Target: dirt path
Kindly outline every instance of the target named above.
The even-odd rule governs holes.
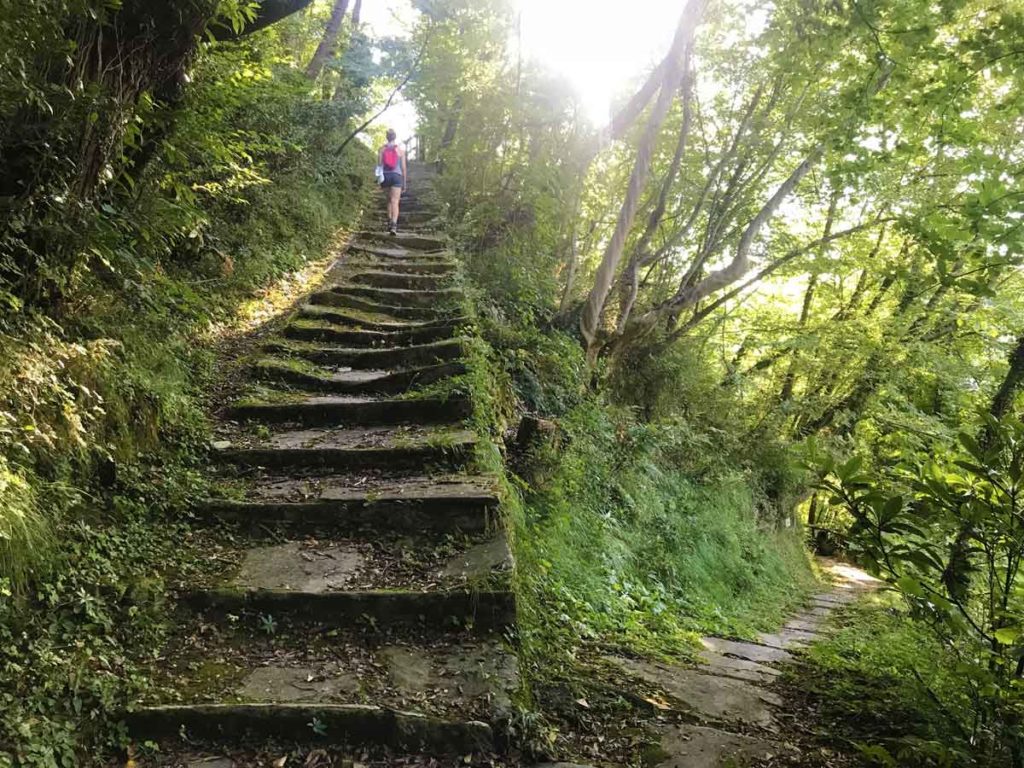
[[[516,619],[509,583],[510,553],[499,522],[494,479],[478,474],[474,459],[479,437],[466,426],[472,406],[464,389],[452,385],[464,371],[464,337],[473,330],[460,314],[461,293],[446,243],[433,230],[429,168],[414,167],[399,237],[363,232],[332,270],[325,287],[307,297],[278,337],[270,339],[252,366],[252,386],[246,397],[224,407],[213,448],[222,494],[199,505],[211,553],[225,563],[222,578],[196,587],[181,600],[183,630],[168,651],[158,691],[128,716],[129,733],[138,745],[136,764],[217,768],[254,765],[343,765],[348,758],[404,761],[406,756],[487,754],[498,750],[518,679],[517,659],[502,637]],[[160,743],[158,757],[144,744]]]
[[[705,636],[698,666],[669,664],[611,656],[604,658],[645,689],[657,688],[667,694],[661,705],[667,713],[666,723],[655,727],[661,744],[648,761],[659,768],[721,768],[778,761],[798,756],[779,715],[787,709],[787,702],[771,689],[783,665],[797,661],[792,651],[805,648],[821,636],[824,623],[835,610],[878,588],[879,583],[858,569],[828,561],[823,566],[833,580],[833,589],[814,596],[809,606],[794,616],[776,633],[761,633],[753,643]]]

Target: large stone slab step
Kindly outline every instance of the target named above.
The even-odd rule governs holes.
[[[457,475],[448,477],[409,477],[393,479],[376,479],[363,476],[349,477],[318,476],[311,478],[277,477],[259,478],[249,487],[242,499],[209,499],[199,506],[198,513],[207,518],[258,528],[269,525],[284,525],[293,530],[314,530],[321,534],[334,530],[347,531],[366,529],[405,532],[480,533],[495,527],[499,500],[492,479],[482,477]]]
[[[430,265],[439,265],[447,267],[455,267],[455,262],[451,253],[446,251],[428,252],[414,252],[393,244],[389,245],[363,242],[364,243],[353,242],[348,247],[348,251],[352,254],[357,254],[361,257],[372,257],[383,263]]]
[[[493,749],[493,735],[490,726],[481,722],[456,722],[369,705],[237,704],[203,704],[146,707],[127,714],[125,718],[130,736],[140,741],[186,740],[228,744],[254,739],[279,739],[289,742],[308,742],[338,746],[384,746],[403,751],[432,754],[465,754]]]
[[[459,337],[433,343],[381,349],[369,349],[349,348],[338,345],[281,340],[268,342],[264,347],[267,352],[292,356],[318,365],[348,367],[361,370],[372,369],[400,369],[458,360],[464,356],[467,339]]]
[[[457,307],[449,305],[437,305],[427,306],[387,304],[388,296],[380,297],[383,301],[348,291],[329,289],[312,293],[307,299],[308,304],[324,306],[344,307],[411,320],[434,320],[456,314]]]
[[[240,403],[229,407],[225,414],[228,419],[277,424],[288,423],[318,426],[338,425],[353,426],[399,424],[448,424],[463,421],[472,414],[472,404],[468,399],[459,397],[442,398],[392,399],[347,398],[334,396],[310,396],[299,400],[276,402],[272,400]]]
[[[355,283],[376,287],[409,289],[416,290],[435,290],[450,282],[450,275],[405,273],[383,270],[369,269],[366,271],[357,273],[351,276],[350,280]]]
[[[430,329],[449,328],[453,326],[468,324],[469,320],[463,317],[454,317],[429,320],[405,320],[381,313],[374,313],[345,308],[341,308],[311,304],[304,304],[298,311],[298,315],[303,318],[327,321],[340,325],[382,332],[423,331]]]
[[[374,302],[377,306],[390,308],[385,312],[391,315],[393,308],[406,307],[427,307],[432,308],[447,307],[452,308],[454,304],[464,297],[460,288],[443,288],[431,290],[416,290],[397,288],[386,288],[355,284],[333,286],[330,291],[336,295],[360,298]]]
[[[454,261],[438,259],[430,260],[422,259],[391,258],[375,255],[373,250],[369,249],[364,250],[352,249],[352,254],[346,264],[353,266],[366,266],[378,271],[387,271],[412,274],[447,276],[453,275],[457,267]]]
[[[441,236],[429,236],[403,232],[393,235],[386,232],[365,231],[357,233],[355,243],[367,242],[372,243],[380,243],[391,246],[396,246],[410,250],[425,251],[436,251],[445,248],[448,243],[447,239]]]
[[[481,632],[502,631],[515,623],[515,602],[513,593],[507,590],[480,591],[466,590],[433,591],[377,590],[329,592],[307,592],[292,590],[250,590],[223,588],[197,591],[185,596],[185,602],[194,609],[236,615],[245,612],[312,622],[322,626],[349,627],[354,625],[440,629],[444,628],[459,629],[468,627]]]
[[[509,716],[520,673],[514,652],[499,636],[464,633],[427,634],[380,632],[368,637],[354,630],[315,634],[278,623],[273,639],[239,624],[215,637],[205,632],[206,639],[196,657],[170,660],[164,671],[172,690],[155,694],[161,699],[146,704],[199,704],[230,701],[242,704],[330,705],[374,705],[454,721],[494,722]],[[282,647],[292,650],[282,654]]]
[[[286,327],[283,334],[286,338],[303,341],[320,341],[341,344],[373,346],[378,347],[428,343],[453,337],[459,329],[460,325],[456,323],[431,324],[421,327],[410,327],[404,330],[386,331],[341,327],[328,320],[300,319],[292,320]]]
[[[222,560],[235,563],[213,587],[226,590],[293,592],[305,594],[339,594],[351,592],[402,591],[413,593],[429,593],[465,589],[490,591],[507,588],[512,566],[512,557],[504,534],[496,530],[484,534],[410,537],[402,534],[367,531],[366,535],[336,536],[319,535],[281,541],[280,531],[259,532],[250,538],[237,538],[219,552]]]
[[[365,467],[407,468],[435,465],[458,470],[470,463],[477,441],[476,435],[470,430],[382,427],[355,429],[321,429],[314,428],[276,432],[267,437],[253,437],[243,434],[226,441],[218,441],[216,452],[221,461],[245,467],[290,468],[326,468],[340,470]]]
[[[435,222],[438,218],[437,213],[429,208],[424,206],[418,210],[412,211],[400,211],[399,222],[400,226],[420,225]]]
[[[449,362],[394,371],[378,370],[357,370],[333,371],[329,369],[295,365],[293,361],[273,358],[265,358],[256,362],[253,367],[255,375],[261,381],[281,383],[312,391],[340,394],[400,394],[418,387],[426,386],[465,373],[467,368],[463,362]]]

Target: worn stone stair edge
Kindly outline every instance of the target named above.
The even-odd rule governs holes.
[[[477,721],[451,721],[420,714],[387,709],[370,705],[337,704],[301,705],[273,704],[203,704],[199,705],[168,705],[142,708],[124,715],[129,731],[144,738],[163,739],[179,737],[183,731],[189,740],[221,742],[250,738],[278,738],[295,743],[299,734],[306,734],[310,742],[335,745],[384,746],[408,751],[450,754],[463,754],[493,749],[493,732],[488,724]],[[320,723],[315,731],[313,723]]]
[[[411,320],[404,322],[399,318],[391,321],[379,320],[369,320],[343,308],[312,304],[304,304],[297,312],[298,317],[320,319],[357,327],[362,330],[368,330],[384,332],[424,330],[434,328],[446,328],[468,326],[472,322],[468,317],[454,316],[437,319]]]
[[[327,528],[356,529],[367,528],[389,531],[462,533],[481,533],[494,529],[497,503],[497,497],[474,497],[350,499],[313,500],[300,502],[207,500],[197,507],[197,514],[224,522],[246,523],[254,525],[285,524],[306,530]]]
[[[352,283],[384,288],[415,289],[421,287],[427,290],[435,290],[443,288],[452,283],[453,275],[425,274],[406,273],[382,270],[366,269],[366,270],[354,273],[348,278]]]
[[[376,271],[391,272],[403,274],[436,275],[440,277],[454,277],[457,269],[457,262],[449,259],[434,258],[428,259],[408,257],[404,258],[394,254],[388,255],[370,250],[353,247],[350,251],[350,256],[342,264],[355,268],[371,268]]]
[[[322,426],[330,424],[345,425],[386,425],[416,422],[426,424],[449,424],[463,421],[472,415],[472,401],[463,397],[442,398],[388,399],[381,400],[351,401],[322,399],[309,402],[254,402],[229,406],[225,413],[227,418],[239,421],[257,421],[267,423],[291,423]]]
[[[403,248],[395,247],[380,246],[367,243],[351,242],[347,249],[348,253],[372,256],[382,268],[387,264],[404,265],[440,265],[452,269],[456,268],[457,262],[449,251],[443,250],[431,252],[413,252]]]
[[[458,329],[456,325],[443,325],[434,327],[416,328],[388,332],[340,327],[329,323],[322,325],[300,319],[292,321],[283,331],[286,338],[303,341],[320,341],[344,344],[384,345],[393,346],[436,341],[454,337]]]
[[[306,592],[282,589],[250,590],[225,587],[191,592],[184,595],[184,602],[195,610],[210,610],[237,613],[248,610],[276,616],[282,614],[331,626],[350,626],[361,621],[382,626],[412,627],[425,625],[434,629],[470,625],[477,631],[502,630],[514,624],[516,619],[515,595],[507,590],[477,590],[455,589],[433,591],[371,590],[327,592]]]
[[[446,308],[449,314],[457,310],[456,304],[465,296],[460,288],[441,288],[433,290],[425,290],[375,287],[353,283],[344,283],[332,286],[328,291],[343,300],[361,299],[370,301],[377,306],[387,308],[380,310],[386,314],[396,314],[397,309],[429,309],[436,314],[440,308]],[[314,294],[311,298],[311,303],[320,303],[319,294]]]
[[[365,379],[349,381],[332,377],[326,370],[322,373],[298,370],[289,366],[283,361],[275,362],[272,358],[256,362],[253,367],[256,377],[261,380],[280,383],[321,392],[340,394],[363,394],[392,395],[405,393],[413,389],[465,374],[467,369],[463,362],[450,362],[400,370]]]
[[[388,304],[372,300],[361,295],[355,295],[350,292],[340,292],[330,289],[313,292],[307,299],[308,303],[326,306],[345,307],[383,314],[405,319],[434,319],[441,317],[454,315],[458,310],[456,303],[425,306]]]
[[[429,446],[378,448],[280,448],[222,449],[219,453],[219,460],[241,466],[276,468],[322,468],[341,469],[374,468],[380,466],[393,466],[399,468],[435,463],[451,468],[461,468],[469,463],[474,442],[468,441],[444,446]]]
[[[289,343],[285,341],[269,342],[262,348],[267,352],[294,356],[315,364],[341,366],[364,369],[382,369],[450,362],[465,356],[469,339],[461,336],[425,344],[412,344],[407,346],[375,349],[355,348],[319,343]]]

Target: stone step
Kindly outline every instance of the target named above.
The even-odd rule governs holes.
[[[457,288],[443,288],[431,290],[417,290],[377,287],[355,284],[345,284],[332,287],[329,291],[337,295],[366,299],[373,302],[379,307],[387,307],[386,313],[391,314],[396,307],[427,307],[436,312],[439,307],[450,307],[464,297],[462,291]],[[310,303],[321,303],[314,301]]]
[[[401,424],[449,424],[463,421],[472,415],[472,404],[468,399],[459,397],[439,398],[379,399],[326,396],[307,396],[286,401],[248,401],[230,406],[226,411],[226,417],[233,420],[278,424],[287,423],[310,426],[329,426],[334,425],[355,426]]]
[[[149,704],[206,704],[224,700],[245,704],[328,705],[375,705],[453,721],[493,722],[509,715],[519,674],[515,655],[501,638],[477,633],[416,634],[383,630],[366,637],[355,630],[316,634],[298,631],[280,621],[272,638],[240,623],[216,636],[204,632],[206,640],[196,653],[180,660],[171,657],[164,671],[171,688]]]
[[[249,590],[222,588],[192,592],[185,596],[185,602],[194,610],[210,611],[223,615],[239,615],[246,612],[275,617],[286,617],[291,621],[312,622],[325,627],[384,626],[391,628],[458,628],[469,627],[481,632],[502,631],[515,623],[515,602],[513,593],[507,590],[478,591],[458,589],[444,591],[386,590],[323,592],[288,590]]]
[[[396,235],[392,235],[386,232],[364,231],[356,234],[355,239],[356,243],[384,244],[390,247],[397,247],[417,251],[436,251],[444,249],[447,245],[447,239],[441,236],[429,236],[411,233],[400,232]]]
[[[387,288],[395,288],[431,290],[435,290],[450,282],[450,276],[431,274],[404,273],[385,270],[372,269],[354,274],[350,278],[351,282],[364,285]]]
[[[413,252],[395,245],[370,244],[366,243],[351,243],[347,249],[351,252],[376,257],[383,261],[387,261],[399,263],[432,264],[437,264],[449,266],[454,266],[455,262],[450,253],[446,251],[431,252],[427,253],[419,252]]]
[[[292,321],[284,328],[283,335],[289,339],[304,341],[319,341],[332,343],[374,347],[392,347],[426,343],[454,337],[460,326],[453,323],[434,324],[393,331],[381,331],[357,328],[346,328],[329,321],[300,318]]]
[[[340,470],[368,467],[404,468],[437,465],[452,470],[462,469],[471,461],[477,438],[472,431],[446,428],[388,427],[372,428],[312,428],[272,432],[268,437],[254,437],[244,433],[229,434],[227,440],[218,440],[217,455],[222,461],[240,466],[278,468],[326,468]]]
[[[360,295],[356,295],[351,292],[341,292],[331,289],[311,293],[306,301],[311,305],[341,307],[387,315],[397,318],[415,320],[431,320],[454,315],[457,307],[432,306],[392,305]]]
[[[328,321],[339,325],[353,327],[363,330],[370,330],[384,332],[421,331],[467,324],[469,319],[457,316],[432,320],[404,320],[380,313],[374,313],[345,308],[340,308],[321,305],[305,304],[298,311],[298,317]]]
[[[271,358],[265,358],[256,362],[253,367],[256,378],[262,381],[274,382],[298,387],[312,391],[339,394],[400,394],[418,387],[426,386],[465,373],[467,368],[463,362],[449,362],[394,371],[380,370],[353,370],[335,371],[310,365],[298,366],[294,361]]]
[[[358,251],[353,251],[353,256],[345,262],[351,266],[372,265],[372,269],[379,271],[391,271],[400,273],[447,276],[453,275],[456,268],[455,262],[438,260],[430,261],[406,259],[389,259],[385,257],[377,258],[373,253]]]
[[[282,539],[281,533],[273,530],[257,531],[254,537],[234,538],[218,549],[218,560],[229,564],[215,583],[203,584],[204,590],[248,593],[265,592],[311,595],[374,594],[387,591],[425,594],[462,590],[491,591],[507,589],[513,561],[504,533],[498,530],[472,535],[410,535],[368,529],[365,533],[353,536],[319,534],[306,538]]]
[[[374,369],[403,369],[459,360],[464,357],[467,339],[459,337],[431,343],[383,349],[363,349],[316,343],[283,340],[271,341],[264,345],[264,350],[271,353],[289,355],[318,365],[348,367],[361,370]]]
[[[419,476],[380,479],[363,476],[326,476],[305,477],[262,477],[250,482],[238,499],[210,499],[199,506],[198,511],[203,517],[258,528],[269,525],[283,525],[294,530],[314,530],[322,535],[333,530],[344,531],[367,529],[378,531],[463,533],[479,533],[494,528],[499,501],[493,479],[464,475],[425,477]]]
[[[338,746],[384,746],[403,751],[431,754],[464,754],[493,749],[493,735],[490,726],[477,721],[455,722],[369,705],[204,704],[148,707],[127,714],[125,718],[130,736],[139,741],[187,740],[229,744],[255,739],[280,739],[292,743],[301,741]]]
[[[405,226],[429,223],[437,220],[437,215],[434,211],[424,208],[413,211],[400,211],[399,222],[400,226]]]

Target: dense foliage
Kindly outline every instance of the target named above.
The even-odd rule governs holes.
[[[701,582],[693,538],[741,525],[777,530],[797,507],[814,547],[856,555],[903,594],[913,618],[933,627],[947,663],[961,664],[971,693],[908,680],[922,706],[948,707],[964,740],[941,754],[922,742],[875,747],[871,759],[888,760],[885,749],[940,762],[1021,761],[1019,564],[1024,545],[1019,529],[1019,426],[1024,363],[1020,170],[1024,116],[1020,39],[1024,5],[969,0],[760,4],[738,0],[680,2],[682,14],[671,50],[603,128],[587,124],[569,88],[515,55],[515,13],[506,3],[422,2],[422,66],[413,84],[428,149],[444,166],[443,190],[451,226],[461,234],[469,274],[481,289],[487,335],[516,386],[520,408],[558,421],[555,439],[528,449],[519,553],[526,604],[535,599],[538,637],[559,632],[544,616],[572,623],[576,635],[642,646],[653,636],[678,651],[681,629],[717,626],[742,634],[742,581],[754,573],[783,573],[798,594],[800,568],[749,551],[740,558],[751,570],[731,575],[728,549],[714,551],[717,587],[741,581],[724,594]],[[772,591],[769,577],[761,605],[785,606],[787,590]]]
[[[205,564],[188,526],[187,505],[202,496],[208,435],[204,407],[215,386],[213,364],[265,316],[266,289],[288,290],[278,279],[322,258],[339,227],[352,226],[365,200],[368,153],[359,141],[337,151],[374,98],[381,67],[373,63],[367,40],[346,21],[325,68],[314,82],[304,71],[322,37],[330,8],[321,5],[262,30],[262,6],[249,2],[114,3],[85,0],[38,0],[0,3],[0,417],[0,765],[69,766],[102,759],[105,748],[118,744],[117,713],[152,683],[141,670],[160,647],[171,619],[165,594]]]
[[[1024,2],[970,0],[687,0],[666,58],[627,93],[607,127],[590,126],[569,87],[517,55],[514,10],[506,0],[417,0],[421,18],[410,45],[368,41],[338,2],[223,0],[0,0],[0,730],[0,762],[65,766],[117,740],[110,714],[146,681],[135,672],[163,635],[165,583],[200,568],[179,509],[199,492],[206,436],[202,405],[217,343],[246,325],[239,306],[283,274],[301,268],[360,207],[365,150],[352,137],[385,74],[403,76],[421,117],[421,150],[444,169],[438,185],[490,347],[473,352],[479,421],[496,434],[526,412],[535,430],[509,446],[515,486],[508,489],[525,666],[533,680],[568,676],[587,643],[682,655],[701,630],[743,635],[772,623],[813,585],[799,537],[803,522],[815,548],[854,555],[892,584],[903,608],[865,614],[815,657],[854,697],[872,693],[909,727],[878,730],[864,753],[875,761],[1024,765],[1021,479],[1024,342],[1022,159],[1024,155]],[[922,672],[909,657],[914,642],[934,651]]]

